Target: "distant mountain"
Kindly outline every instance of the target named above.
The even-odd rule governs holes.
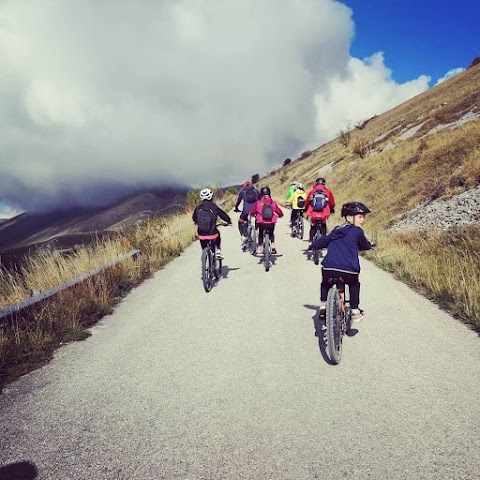
[[[0,220],[0,253],[10,252],[14,250],[27,250],[34,246],[40,246],[49,244],[54,248],[69,248],[77,244],[88,242],[94,237],[106,235],[112,235],[139,222],[155,215],[173,213],[180,210],[185,204],[187,189],[168,189],[160,191],[139,193],[121,200],[110,206],[99,209],[79,209],[59,210],[39,213],[33,212],[25,212],[13,218]]]

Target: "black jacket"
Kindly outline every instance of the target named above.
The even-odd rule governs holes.
[[[203,200],[202,203],[204,206],[205,204],[213,210],[217,217],[219,216],[221,219],[230,224],[233,223],[232,222],[228,214],[213,202],[209,200]],[[211,228],[208,232],[198,230],[198,233],[202,235],[213,235],[217,230],[215,222]],[[197,224],[197,211],[199,207],[198,205],[194,211],[192,217],[194,223]]]

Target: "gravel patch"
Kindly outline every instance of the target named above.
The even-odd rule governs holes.
[[[391,227],[390,231],[397,232],[412,230],[419,230],[431,227],[437,227],[445,230],[455,226],[468,225],[480,222],[480,186],[447,199],[440,199],[430,202],[426,202],[417,206],[412,210],[398,217],[398,221]]]

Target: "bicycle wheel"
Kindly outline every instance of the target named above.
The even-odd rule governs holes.
[[[319,263],[320,251],[319,249],[314,249],[313,254],[313,258],[315,265],[318,265]],[[313,239],[314,241],[320,238],[320,232],[318,226],[316,226],[315,229],[315,231]]]
[[[328,292],[326,311],[326,328],[329,357],[334,364],[338,364],[340,362],[342,350],[343,330],[342,326],[343,324],[343,314],[341,310],[341,303],[340,294],[335,284]]]
[[[205,247],[202,251],[202,256],[201,260],[202,268],[202,280],[205,291],[208,292],[212,289],[213,283],[213,278],[212,271],[214,267],[214,261],[212,252],[209,247]]]
[[[214,275],[216,280],[218,280],[219,279],[221,275],[222,265],[222,259],[218,258],[215,258],[214,263]]]
[[[271,248],[270,239],[268,233],[265,233],[264,236],[263,246],[264,264],[265,271],[268,272],[270,268],[270,262]]]
[[[302,216],[300,214],[297,218],[296,222],[297,228],[296,235],[298,239],[303,239],[304,233],[304,220]]]
[[[256,235],[255,226],[251,224],[248,227],[248,247],[249,251],[253,256],[256,252],[257,244],[256,239]]]

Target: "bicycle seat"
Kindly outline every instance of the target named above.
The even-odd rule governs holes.
[[[344,281],[343,277],[333,277],[328,279],[328,284],[331,286],[336,285],[340,292],[342,292],[344,289],[345,279]]]
[[[197,237],[201,240],[213,240],[215,239],[220,235],[217,233],[210,235],[203,235],[197,234]]]

